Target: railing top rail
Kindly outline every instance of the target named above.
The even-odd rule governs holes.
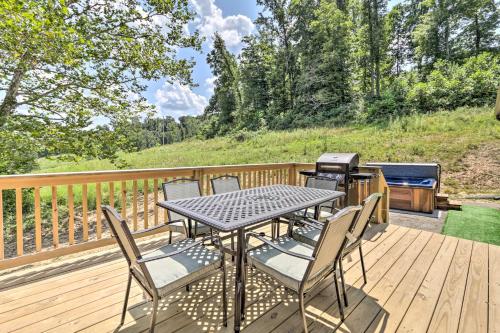
[[[267,164],[252,164],[230,165],[204,166],[181,167],[165,168],[139,169],[115,170],[90,171],[74,172],[50,173],[31,174],[9,175],[4,175],[0,176],[0,189],[10,189],[40,186],[78,184],[106,181],[114,181],[142,179],[156,177],[181,176],[192,176],[194,171],[211,172],[235,172],[243,170],[247,171],[276,169],[284,168],[293,166],[296,163],[271,163]]]

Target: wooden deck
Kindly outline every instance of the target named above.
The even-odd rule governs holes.
[[[346,310],[346,321],[341,324],[331,279],[325,280],[309,295],[306,310],[309,316],[309,332],[500,332],[500,247],[392,225],[374,227],[364,245],[366,263],[368,270],[368,283],[364,285],[357,255],[353,255],[351,261],[345,265],[350,305]],[[126,281],[126,267],[124,259],[115,251],[108,251],[79,258],[65,259],[49,265],[20,270],[0,275],[0,332],[112,332],[119,321]],[[220,275],[215,275],[194,285],[189,293],[183,290],[174,293],[161,304],[156,332],[177,332],[232,331],[232,319],[227,328],[222,327]],[[255,272],[249,277],[245,332],[302,332],[298,312],[297,298],[292,294],[286,295],[284,289],[267,277]],[[142,332],[148,328],[150,307],[143,299],[139,287],[135,284],[131,291],[130,306],[123,332]],[[230,300],[234,291],[230,288]],[[230,301],[230,314],[233,308]]]

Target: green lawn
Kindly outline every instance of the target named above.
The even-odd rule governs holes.
[[[483,242],[491,244],[500,245],[500,210],[498,209],[466,205],[463,205],[461,211],[449,211],[446,220],[442,233],[446,235]]]
[[[126,162],[126,168],[153,168],[280,162],[314,162],[322,152],[359,152],[362,163],[369,161],[440,162],[444,171],[459,170],[464,167],[461,160],[467,152],[487,143],[500,142],[500,122],[495,120],[492,108],[464,108],[449,112],[438,112],[428,115],[418,115],[397,119],[382,125],[362,125],[339,128],[321,128],[249,133],[242,140],[231,137],[222,137],[209,140],[192,140],[164,146],[160,146],[134,153],[121,153],[120,157]],[[103,170],[116,169],[116,166],[105,160],[84,160],[77,162],[63,162],[55,160],[41,159],[39,172],[53,172]],[[461,191],[462,187],[451,179],[449,186],[453,191]]]

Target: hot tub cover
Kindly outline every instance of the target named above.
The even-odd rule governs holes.
[[[433,178],[421,178],[401,177],[389,177],[385,179],[387,180],[386,181],[389,186],[406,186],[410,187],[429,188],[433,188],[437,181]]]

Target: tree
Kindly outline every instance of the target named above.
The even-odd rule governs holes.
[[[209,103],[204,112],[205,117],[210,119],[211,122],[209,128],[204,132],[208,136],[212,136],[218,134],[224,134],[228,133],[235,123],[235,117],[241,105],[241,94],[239,84],[239,75],[237,63],[235,57],[227,49],[224,41],[218,33],[214,33],[213,50],[207,55],[207,62],[210,66],[212,70],[212,74],[216,77],[213,97],[210,98]]]
[[[296,59],[292,45],[293,41],[293,37],[298,19],[292,7],[292,1],[288,0],[257,0],[257,4],[263,7],[264,11],[260,14],[256,21],[263,36],[270,38],[277,43],[275,74],[273,80],[277,83],[273,85],[275,92],[272,94],[274,101],[272,106],[276,112],[285,113],[293,109],[296,89]]]
[[[199,133],[200,129],[202,125],[202,121],[201,116],[182,116],[180,117],[179,118],[179,124],[182,134],[182,139],[184,140],[189,138],[196,137]]]
[[[242,95],[242,106],[238,118],[238,127],[251,130],[257,130],[266,124],[269,119],[265,119],[270,102],[270,88],[268,79],[273,66],[273,59],[274,61],[272,46],[266,39],[256,36],[248,36],[243,39],[245,46],[243,47],[240,59],[240,75]]]
[[[61,0],[26,1],[6,0],[0,3],[0,119],[0,134],[22,131],[18,137],[36,143],[35,148],[68,157],[91,156],[103,157],[104,146],[119,148],[118,144],[123,141],[110,134],[108,140],[102,141],[105,137],[96,136],[91,126],[96,118],[125,122],[129,117],[147,112],[152,109],[139,94],[145,89],[144,81],[164,78],[190,84],[191,62],[176,58],[176,50],[180,47],[191,47],[199,50],[200,42],[197,33],[186,35],[183,28],[193,17],[186,0],[131,0],[125,1]],[[107,148],[106,153],[116,151]]]

